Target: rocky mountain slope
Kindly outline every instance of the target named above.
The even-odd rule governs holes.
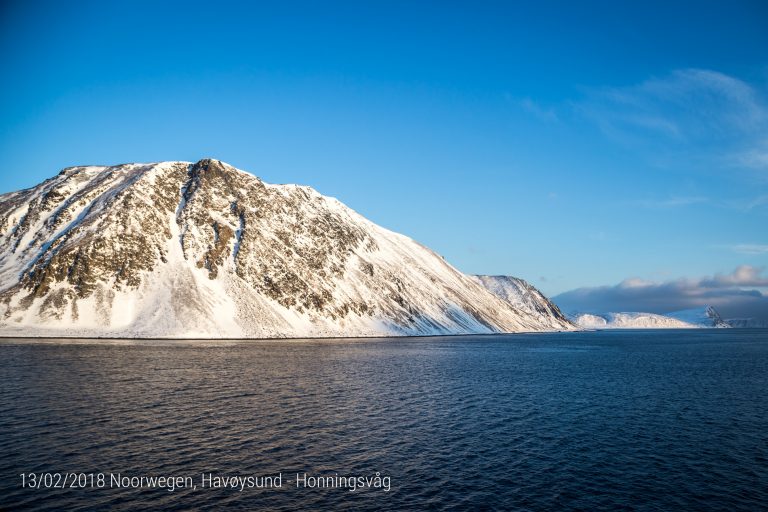
[[[711,306],[704,306],[706,307],[696,308],[667,313],[666,316],[695,325],[709,328],[713,327],[718,328],[727,328],[732,327],[721,316],[717,310]]]
[[[688,328],[724,328],[731,327],[720,316],[716,310],[710,306],[671,313],[664,315],[639,312],[629,312],[597,314],[577,314],[572,317],[572,321],[581,328],[590,329],[637,329]]]
[[[36,187],[0,196],[0,334],[141,337],[276,337],[404,335],[505,332],[572,329],[572,324],[559,315],[503,299],[487,290],[477,279],[462,274],[429,249],[408,238],[375,225],[336,200],[321,195],[309,187],[269,184],[219,161],[207,159],[193,164],[185,162],[68,168]]]
[[[510,276],[499,276],[477,275],[472,277],[483,286],[497,296],[540,321],[543,325],[551,325],[555,329],[561,324],[569,321],[559,308],[537,289],[522,279]]]

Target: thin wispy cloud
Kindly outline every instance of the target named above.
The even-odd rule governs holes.
[[[755,255],[768,254],[768,244],[738,244],[731,247],[732,251],[740,254],[749,255]]]
[[[608,238],[607,234],[603,231],[599,231],[597,232],[589,233],[588,238],[591,240],[600,242],[604,241]]]
[[[745,212],[768,206],[768,194],[765,194],[754,197],[728,201],[724,204],[728,207]]]
[[[575,289],[554,297],[555,302],[566,311],[598,313],[628,311],[650,312],[663,314],[675,311],[711,305],[719,309],[725,317],[753,317],[768,320],[768,297],[764,292],[768,285],[768,279],[763,268],[742,264],[730,273],[697,278],[685,278],[659,282],[635,278],[629,278],[616,285]]]
[[[514,100],[516,104],[526,112],[532,115],[542,121],[549,122],[559,122],[560,119],[554,107],[545,107],[529,98],[522,98],[524,99]]]
[[[653,210],[662,210],[680,208],[698,205],[708,205],[719,208],[738,211],[746,213],[768,206],[768,195],[762,195],[755,197],[751,197],[731,199],[712,198],[704,196],[691,196],[681,195],[677,196],[676,195],[658,198],[645,198],[626,202],[630,205]]]
[[[747,149],[740,153],[735,154],[734,158],[739,165],[753,169],[764,170],[768,170],[768,141],[761,141],[756,147]]]
[[[647,199],[635,201],[634,204],[641,207],[651,209],[666,209],[689,206],[709,202],[708,198],[700,196],[674,196],[661,199]]]
[[[716,162],[721,165],[768,170],[768,103],[765,98],[765,92],[742,80],[716,71],[697,69],[681,69],[659,78],[651,78],[638,84],[622,87],[606,87],[587,90],[584,99],[573,103],[575,111],[597,125],[605,135],[622,144],[650,151],[649,156],[661,160],[679,160]]]

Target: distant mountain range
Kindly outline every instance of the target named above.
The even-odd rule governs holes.
[[[719,313],[711,306],[706,306],[702,308],[692,309],[670,313],[664,315],[639,312],[623,312],[599,314],[591,314],[585,313],[572,315],[571,320],[579,327],[589,329],[602,329],[669,328],[728,328],[733,327],[727,321],[723,320]]]
[[[568,330],[576,328],[547,298],[526,282],[514,278],[464,275],[422,244],[370,222],[335,199],[323,196],[309,187],[270,184],[214,159],[191,162],[71,167],[31,189],[0,195],[0,335],[144,337],[254,338],[328,336],[382,336]]]

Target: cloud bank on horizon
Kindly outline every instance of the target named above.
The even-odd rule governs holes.
[[[579,288],[556,296],[552,299],[567,313],[645,312],[662,314],[709,305],[714,306],[724,318],[752,318],[768,320],[768,278],[763,269],[748,265],[741,265],[729,274],[716,274],[712,276],[695,279],[687,278],[676,279],[663,282],[656,282],[635,278],[626,279],[617,285]]]

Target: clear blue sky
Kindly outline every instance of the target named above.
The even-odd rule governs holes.
[[[71,165],[218,158],[275,183],[304,183],[341,200],[378,224],[409,235],[436,250],[464,272],[521,275],[551,295],[578,287],[614,284],[630,277],[659,281],[730,273],[737,265],[765,266],[768,255],[768,2],[751,2],[413,2],[251,2],[6,2],[0,7],[0,57],[3,71],[0,124],[1,192],[28,187]]]

